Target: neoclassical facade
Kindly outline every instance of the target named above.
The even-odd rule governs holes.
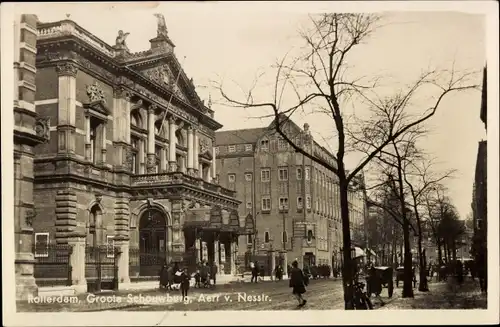
[[[235,192],[220,186],[216,180],[215,131],[222,127],[214,118],[214,111],[198,97],[192,79],[187,78],[174,53],[174,45],[168,35],[163,18],[159,17],[157,36],[150,40],[151,48],[140,53],[130,53],[126,43],[127,33],[119,31],[115,46],[110,46],[71,20],[48,23],[38,22],[38,37],[36,61],[36,113],[47,120],[50,141],[35,147],[34,172],[34,201],[36,216],[33,222],[35,244],[72,244],[76,263],[72,272],[74,283],[84,287],[90,275],[85,267],[89,247],[109,246],[117,248],[120,253],[118,265],[119,283],[126,283],[135,278],[156,275],[163,260],[193,264],[201,260],[219,263],[222,273],[235,273],[236,244],[237,236],[245,232],[245,226],[240,224],[237,210],[240,202],[235,198]]]

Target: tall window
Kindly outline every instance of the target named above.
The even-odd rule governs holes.
[[[287,210],[288,208],[288,197],[280,197],[279,200],[279,206],[280,210]]]
[[[288,146],[288,144],[286,140],[281,138],[279,138],[278,141],[278,146],[279,150],[286,150]]]
[[[264,182],[269,182],[270,180],[270,169],[262,169],[261,172],[261,181]]]
[[[34,256],[37,257],[48,257],[49,255],[49,233],[35,233],[35,251]]]
[[[311,198],[308,194],[308,196],[306,196],[306,208],[310,210],[311,208]]]
[[[288,179],[288,168],[279,168],[278,172],[279,174],[278,176],[280,181],[287,181]]]
[[[260,145],[261,150],[266,151],[270,150],[269,149],[269,140],[265,139],[263,140],[261,140]]]
[[[114,236],[110,235],[107,235],[106,238],[106,250],[107,255],[105,255],[109,258],[113,258],[114,256]]]
[[[300,195],[298,198],[297,196],[297,209],[302,209],[303,207],[303,199]]]
[[[312,242],[313,237],[314,235],[313,236],[313,231],[309,229],[307,232],[307,242],[310,242],[308,243]]]
[[[271,201],[270,197],[263,197],[262,199],[262,203],[261,207],[262,211],[270,211],[271,209]]]
[[[266,231],[264,237],[264,241],[265,243],[269,243],[270,241],[270,236],[268,231]]]
[[[252,202],[251,201],[247,201],[246,204],[246,208],[248,209],[252,209]]]
[[[235,183],[236,179],[236,175],[234,174],[228,174],[228,182],[231,183]]]
[[[249,245],[253,244],[253,240],[252,235],[247,235],[247,244]]]
[[[245,180],[248,181],[252,181],[252,177],[253,177],[252,173],[245,173]]]
[[[132,173],[137,174],[139,171],[139,162],[138,158],[139,150],[139,140],[135,137],[131,137],[131,169]]]
[[[95,205],[91,208],[90,212],[88,229],[87,240],[87,246],[93,247],[97,247],[99,245],[98,234],[99,233],[97,233],[100,221],[100,217],[102,213],[99,206]]]
[[[97,159],[96,153],[97,147],[96,148],[97,142],[97,126],[95,125],[91,125],[90,130],[90,150],[91,162],[95,164]]]
[[[310,180],[310,169],[311,168],[307,167],[305,169],[305,180]]]
[[[297,180],[301,180],[302,178],[302,168],[297,168],[296,172],[297,174]]]
[[[288,239],[288,236],[286,231],[283,231],[282,234],[282,241],[283,243],[287,243]]]
[[[158,146],[156,146],[155,149],[156,159],[155,163],[155,167],[156,173],[160,173],[161,171],[161,154],[162,148]]]
[[[217,156],[218,155],[220,151],[219,147],[218,146],[215,148],[215,152]]]

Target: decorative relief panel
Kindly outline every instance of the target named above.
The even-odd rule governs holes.
[[[50,117],[37,117],[34,127],[35,132],[37,136],[43,138],[47,143],[50,139]]]

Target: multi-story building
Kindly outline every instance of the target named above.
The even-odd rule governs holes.
[[[36,71],[37,35],[37,17],[33,15],[21,15],[14,21],[14,101],[13,105],[14,115],[14,197],[15,266],[16,286],[16,299],[24,299],[36,293],[37,288],[33,274],[33,267],[34,257],[32,252],[33,234],[33,221],[35,215],[33,193],[33,186],[34,176],[33,167],[34,147],[46,141],[48,137],[47,120],[39,117],[35,109],[35,96],[36,88],[35,81]]]
[[[32,250],[41,265],[55,258],[61,261],[61,248],[70,247],[70,281],[76,291],[87,291],[86,285],[98,278],[104,278],[105,272],[95,274],[96,262],[102,260],[116,264],[117,275],[110,269],[112,276],[122,285],[146,276],[156,276],[163,262],[182,261],[188,264],[203,260],[218,263],[221,273],[235,273],[236,243],[238,235],[245,232],[238,215],[238,202],[233,191],[220,186],[215,178],[215,131],[222,127],[214,118],[214,111],[198,97],[192,80],[187,77],[175,56],[174,45],[168,35],[164,19],[159,15],[157,36],[150,40],[151,49],[131,54],[126,43],[126,34],[119,30],[115,46],[110,46],[71,20],[43,23],[30,16],[23,16],[18,28],[20,56],[15,63],[21,81],[17,82],[15,107],[16,179],[16,233],[22,241],[16,241],[19,263],[19,279],[33,279]],[[45,277],[57,277],[58,270],[37,276],[37,265],[35,261],[35,275],[37,282]],[[45,138],[49,141],[30,149]],[[39,124],[34,128],[36,115]],[[30,249],[33,240],[36,247]]]
[[[239,255],[251,252],[278,250],[286,254],[287,262],[297,259],[300,265],[307,264],[326,264],[335,265],[340,263],[342,243],[339,188],[336,175],[317,163],[296,151],[274,131],[274,121],[268,127],[216,132],[217,174],[221,185],[235,191],[238,199],[242,204],[239,209],[239,217],[254,217],[256,234],[239,238]],[[285,124],[285,131],[295,143],[310,153],[336,166],[336,158],[326,149],[313,140],[308,123],[302,129],[290,121]],[[360,228],[359,222],[365,217],[365,204],[363,195],[363,187],[355,186],[349,193],[351,225]]]
[[[486,265],[487,237],[487,141],[482,139],[479,143],[476,163],[475,178],[473,186],[473,195],[472,204],[474,228],[474,232],[472,250],[473,255],[478,259],[481,257],[485,258],[482,260]],[[487,129],[487,71],[484,67],[483,76],[482,95],[480,113],[480,118]]]

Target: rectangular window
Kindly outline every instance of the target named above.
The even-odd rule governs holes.
[[[106,237],[106,241],[107,257],[109,258],[113,258],[114,256],[114,236],[108,235]]]
[[[306,207],[307,209],[311,209],[311,198],[308,194],[308,196],[306,196]]]
[[[270,169],[262,169],[261,172],[261,181],[264,182],[269,182],[271,178],[270,173]]]
[[[260,144],[261,150],[266,151],[269,149],[269,140],[261,140]]]
[[[218,146],[215,148],[215,152],[217,156],[218,155],[220,151],[220,148]]]
[[[262,203],[261,207],[262,211],[270,211],[271,209],[271,201],[270,197],[265,197],[263,198],[262,199]]]
[[[49,255],[49,233],[35,233],[35,251],[34,256],[37,257],[48,257]]]
[[[296,172],[297,174],[297,180],[301,180],[302,178],[302,168],[297,168]]]
[[[248,181],[252,181],[252,177],[253,177],[252,173],[245,173],[245,180]]]
[[[279,200],[279,206],[280,210],[288,210],[288,197],[280,197]]]
[[[245,147],[245,151],[246,151],[248,152],[253,150],[253,148],[252,144],[246,144]]]
[[[247,235],[247,244],[249,245],[253,244],[253,240],[252,235]]]
[[[278,147],[280,150],[284,150],[287,149],[288,145],[288,143],[285,139],[279,138],[278,141]]]
[[[303,207],[303,198],[299,196],[298,198],[297,196],[297,209],[302,209]]]
[[[248,209],[252,209],[252,202],[250,201],[249,200],[246,204],[246,208]]]
[[[231,183],[235,183],[236,177],[236,175],[234,174],[228,174],[228,182]]]
[[[310,180],[310,169],[311,168],[307,167],[305,169],[305,180]]]
[[[278,173],[279,171],[279,176],[278,176],[280,181],[287,181],[288,179],[288,168],[279,168]]]
[[[229,153],[233,153],[236,152],[236,146],[234,145],[229,145],[228,147],[228,151]]]

